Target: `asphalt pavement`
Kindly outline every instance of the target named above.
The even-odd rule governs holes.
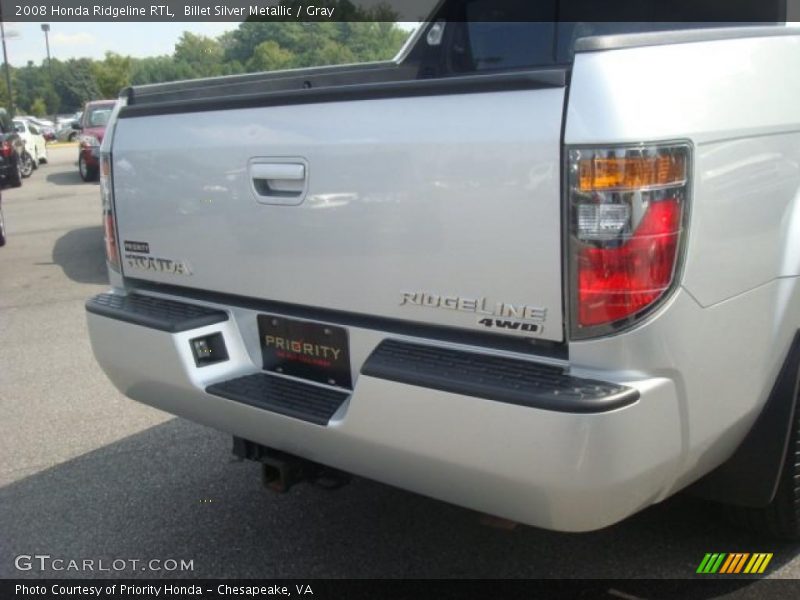
[[[81,182],[76,168],[77,149],[69,147],[50,150],[50,163],[41,167],[18,189],[1,190],[9,241],[0,254],[0,577],[109,576],[139,577],[456,578],[692,578],[705,552],[774,552],[768,578],[800,577],[800,544],[778,543],[731,528],[718,506],[680,495],[605,530],[584,534],[563,534],[519,526],[512,530],[487,526],[477,513],[360,478],[334,493],[303,484],[284,495],[274,495],[261,487],[258,465],[233,459],[229,436],[127,400],[114,389],[94,361],[86,333],[84,299],[107,288],[98,184]],[[91,560],[94,571],[27,568],[16,557],[36,554],[77,561]],[[769,583],[743,577],[726,581],[732,597],[759,597]],[[647,597],[647,583],[632,581],[616,588],[631,597]],[[191,569],[166,570],[170,560],[191,562]],[[115,559],[127,561],[125,569],[98,570]],[[161,571],[129,562],[160,560]],[[678,596],[688,582],[675,582]]]

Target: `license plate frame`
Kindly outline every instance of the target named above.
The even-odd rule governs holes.
[[[349,336],[346,328],[270,314],[258,314],[257,321],[263,368],[266,371],[288,375],[346,389],[352,389],[352,381],[349,348]]]

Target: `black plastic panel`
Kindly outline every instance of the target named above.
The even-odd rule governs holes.
[[[365,63],[357,65],[344,65],[317,67],[280,71],[263,72],[150,84],[128,88],[128,106],[154,104],[187,100],[258,93],[296,90],[346,85],[406,80],[415,76],[415,69],[411,66],[401,66],[393,62]]]
[[[589,413],[613,410],[634,403],[640,397],[636,389],[605,382],[572,377],[559,367],[534,363],[522,360],[402,342],[395,340],[385,340],[376,348],[362,367],[361,374],[369,376],[424,387],[535,408],[565,412]]]
[[[121,295],[105,293],[94,297],[86,301],[86,310],[91,313],[118,320],[150,328],[173,333],[189,330],[225,321],[229,318],[226,312],[192,304],[137,294]]]
[[[214,384],[206,388],[207,393],[320,425],[327,425],[330,419],[348,397],[349,393],[336,391],[264,373],[253,374]]]
[[[181,100],[171,100],[140,102],[123,107],[119,113],[119,119],[148,116],[262,107],[393,98],[492,92],[564,87],[566,80],[566,68],[549,68],[529,71],[449,77],[438,79],[429,79],[368,83],[315,88],[311,87],[279,91],[265,91],[257,93],[232,93],[228,90],[215,88],[219,95],[195,97],[191,94]],[[171,97],[165,93],[164,98]]]
[[[568,354],[567,343],[500,334],[492,332],[466,329],[415,322],[391,318],[295,304],[164,284],[126,277],[126,283],[139,290],[157,292],[220,305],[244,308],[261,312],[339,325],[373,330],[392,334],[480,347],[490,349],[496,349],[566,360]]]

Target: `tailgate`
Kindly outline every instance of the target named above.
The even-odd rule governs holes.
[[[565,88],[557,87],[348,100],[226,109],[222,105],[195,112],[124,114],[117,123],[113,144],[113,171],[118,230],[126,277],[263,299],[408,321],[560,341],[563,337],[562,316],[560,138]]]

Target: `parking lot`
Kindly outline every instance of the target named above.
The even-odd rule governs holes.
[[[19,188],[2,190],[8,242],[0,252],[0,577],[81,576],[275,577],[646,578],[690,578],[706,552],[774,552],[769,577],[800,577],[799,545],[770,542],[730,528],[718,507],[687,497],[674,498],[607,530],[586,534],[561,534],[519,526],[512,530],[487,526],[476,513],[362,479],[334,493],[303,484],[282,497],[261,488],[258,465],[232,459],[229,436],[129,401],[113,388],[95,363],[87,337],[83,305],[86,298],[106,288],[98,184],[81,182],[75,164],[77,149],[66,147],[50,149],[50,160]],[[69,559],[171,559],[193,561],[191,570],[171,572],[136,569],[112,573],[19,571],[14,564],[16,555],[38,553]],[[730,582],[735,595],[754,592],[765,584],[742,578]],[[633,581],[626,593],[634,595],[642,589]]]

